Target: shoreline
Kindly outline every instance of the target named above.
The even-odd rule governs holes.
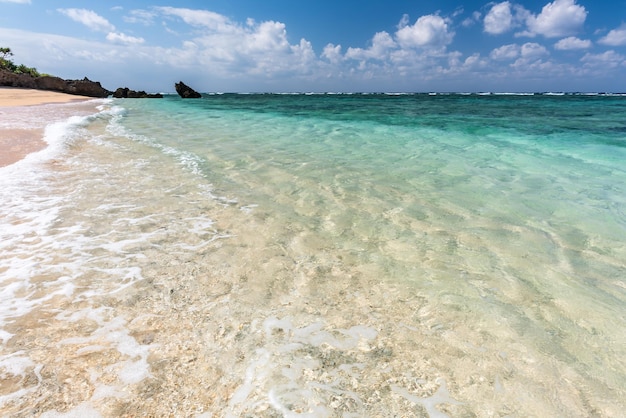
[[[0,168],[13,164],[25,158],[28,154],[46,149],[47,144],[43,139],[43,128],[37,127],[32,129],[0,127]],[[5,109],[17,108],[27,106],[37,106],[51,104],[60,104],[92,100],[93,98],[84,96],[80,96],[50,91],[9,87],[0,87],[0,114],[3,114]]]
[[[93,97],[75,95],[71,94],[45,90],[30,89],[11,87],[0,87],[0,107],[6,107],[27,106],[60,103],[67,103],[79,101],[84,101],[93,99]]]

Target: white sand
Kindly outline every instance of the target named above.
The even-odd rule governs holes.
[[[0,87],[0,106],[20,106],[53,103],[65,103],[73,101],[86,100],[92,99],[88,97],[56,92],[31,89],[14,88],[6,87]]]

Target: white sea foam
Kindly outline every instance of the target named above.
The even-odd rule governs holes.
[[[38,374],[42,366],[31,359],[27,352],[14,352],[6,349],[6,344],[16,334],[3,329],[15,321],[25,317],[34,310],[47,306],[49,310],[57,309],[50,303],[60,297],[64,300],[89,302],[95,297],[117,292],[142,279],[140,267],[132,265],[115,267],[106,266],[117,261],[123,265],[126,258],[139,258],[142,254],[130,252],[130,248],[140,247],[154,236],[154,232],[139,234],[131,239],[123,238],[112,230],[95,236],[88,226],[80,222],[63,226],[63,214],[75,205],[70,195],[62,190],[57,191],[56,179],[67,174],[54,172],[44,163],[67,154],[69,148],[78,142],[86,141],[94,137],[86,128],[97,120],[106,120],[122,113],[121,109],[108,107],[105,103],[99,107],[99,112],[55,121],[45,127],[44,139],[48,145],[45,149],[31,154],[15,164],[0,168],[0,200],[4,203],[0,209],[0,336],[2,351],[0,355],[0,376],[24,377],[28,373]],[[126,319],[120,317],[107,319],[109,313],[88,308],[74,313],[70,319],[58,314],[57,319],[63,321],[86,319],[95,320],[100,326],[88,337],[75,340],[78,355],[113,348],[121,354],[120,363],[111,367],[120,380],[116,390],[121,394],[124,385],[134,384],[150,375],[147,360],[149,346],[139,345],[129,333]],[[87,275],[97,274],[112,279],[95,286],[76,285]],[[0,396],[0,405],[36,389],[32,386]],[[139,219],[118,220],[119,226],[141,222],[150,217],[144,216]],[[101,205],[94,212],[121,209],[121,205]],[[78,413],[93,409],[87,405],[74,410]],[[16,123],[30,120],[30,113]],[[70,338],[62,344],[72,344]],[[105,255],[106,263],[99,265]],[[74,416],[70,413],[56,416]]]
[[[320,320],[305,326],[294,326],[292,318],[269,317],[263,321],[262,328],[265,334],[265,345],[259,348],[247,367],[244,381],[237,389],[230,400],[228,416],[239,416],[244,413],[252,411],[264,404],[270,405],[284,416],[295,417],[332,416],[332,396],[340,396],[351,400],[356,409],[362,410],[363,402],[355,392],[344,388],[342,382],[348,377],[358,379],[358,371],[364,369],[362,364],[351,362],[339,362],[326,370],[325,383],[309,377],[311,371],[320,369],[319,360],[308,355],[309,350],[329,350],[337,353],[368,352],[378,333],[375,329],[362,325],[356,325],[347,329],[333,329]]]
[[[104,351],[112,347],[122,355],[122,360],[109,368],[106,372],[115,372],[119,380],[118,385],[109,387],[116,388],[121,393],[124,386],[136,383],[150,376],[149,366],[147,360],[151,345],[140,345],[129,333],[126,319],[119,317],[106,318],[112,313],[110,309],[102,308],[96,309],[90,308],[88,309],[73,313],[71,318],[73,322],[88,318],[97,322],[99,326],[89,337],[80,337],[68,338],[59,342],[60,345],[74,345],[81,348],[76,350],[76,355]],[[101,375],[103,371],[92,370],[92,380],[98,380],[97,375]],[[68,318],[62,314],[57,317],[68,322]]]

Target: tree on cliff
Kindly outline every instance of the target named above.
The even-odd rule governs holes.
[[[0,47],[0,69],[5,69],[14,72],[15,66],[15,65],[8,57],[12,56],[13,54],[10,48],[4,47]]]
[[[13,73],[20,74],[27,74],[33,77],[39,77],[40,73],[34,68],[28,67],[22,64],[18,65],[15,64],[8,58],[14,55],[9,47],[0,47],[0,70],[5,70]]]

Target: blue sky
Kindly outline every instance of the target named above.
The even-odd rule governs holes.
[[[599,91],[626,92],[626,0],[521,0],[517,1],[449,0],[436,1],[302,0],[132,0],[123,2],[114,0],[0,0],[0,46],[11,47],[14,61],[66,78],[88,78],[100,81],[109,89],[125,86],[138,90],[173,92],[173,83],[181,80],[201,91],[265,92],[318,91]]]

